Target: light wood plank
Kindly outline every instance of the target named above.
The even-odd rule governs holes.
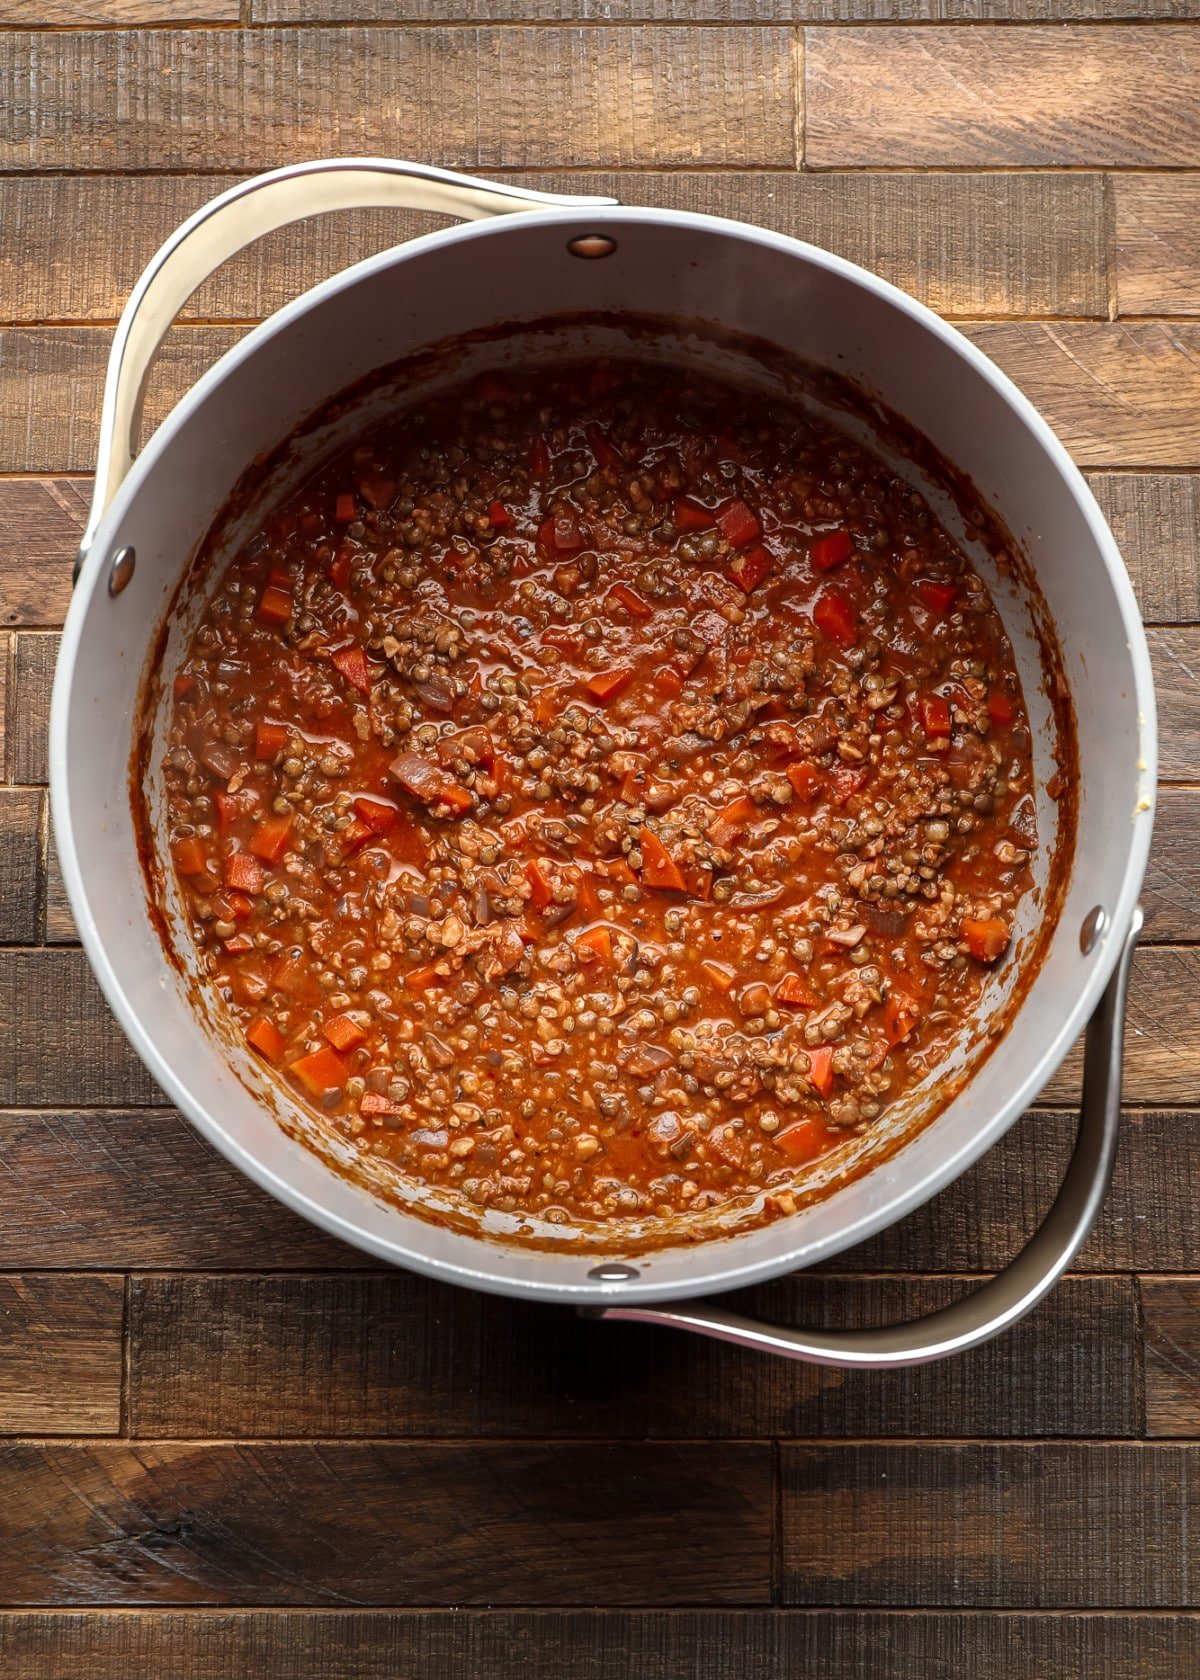
[[[0,1107],[54,1107],[76,1103],[103,1106],[161,1105],[163,1099],[108,1009],[81,949],[0,952]]]
[[[38,940],[42,797],[34,790],[0,789],[0,944],[33,944]]]
[[[1152,1436],[1200,1436],[1200,1282],[1193,1279],[1142,1279],[1140,1286],[1144,1323],[1147,1432]]]
[[[1200,630],[1187,628],[1155,628],[1149,632],[1148,640],[1154,676],[1160,728],[1159,753],[1159,776],[1164,779],[1195,780],[1200,774]]]
[[[1187,167],[1195,164],[1200,135],[1200,32],[1170,24],[1114,30],[1084,26],[1029,28],[811,29],[805,36],[804,160],[812,167]]]
[[[25,1275],[0,1274],[0,1435],[116,1434],[121,1423],[123,1280],[117,1276]]]
[[[608,1603],[751,1604],[769,1601],[772,1511],[770,1447],[720,1442],[683,1445],[600,1442],[583,1445],[115,1445],[0,1445],[0,1600],[9,1605],[255,1604],[259,1605]]]
[[[1200,940],[1200,850],[1195,841],[1200,828],[1200,788],[1167,786],[1160,788],[1149,868],[1141,899],[1145,915],[1144,938],[1166,942]]]
[[[197,22],[237,22],[240,14],[240,0],[0,0],[0,25],[29,29],[49,27],[58,28],[95,28]]]
[[[942,22],[1185,19],[1192,16],[1188,0],[319,0],[310,8],[306,0],[252,0],[252,16],[255,23],[294,22],[532,22],[588,21],[713,22]]]
[[[1039,1446],[782,1446],[784,1601],[789,1603],[1000,1608],[1191,1608],[1200,1600],[1200,1555],[1192,1540],[1200,1511],[1200,1447],[1061,1444]]]
[[[1200,619],[1200,473],[1159,474],[1089,472],[1089,482],[1121,548],[1145,618],[1151,623],[1194,622]]]
[[[1121,315],[1200,315],[1200,175],[1133,175],[1115,178],[1112,185],[1115,219],[1115,255],[1118,307]]]
[[[771,29],[549,28],[529,32],[501,29],[323,29],[14,33],[0,37],[0,104],[16,118],[0,141],[0,167],[10,170],[255,169],[328,153],[425,158],[450,166],[488,168],[555,166],[741,165],[790,167],[795,161],[793,54],[789,30]]]
[[[0,625],[58,627],[62,623],[70,597],[72,567],[85,521],[90,493],[90,481],[79,479],[0,479]]]
[[[1135,956],[1125,1033],[1124,1096],[1129,1104],[1162,1105],[1195,1103],[1200,1086],[1200,949],[1141,948]],[[1063,1066],[1046,1087],[1045,1101],[1074,1103],[1078,1100],[1082,1063],[1081,1044],[1072,1051]]]

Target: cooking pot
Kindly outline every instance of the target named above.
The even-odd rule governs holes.
[[[95,489],[55,679],[50,744],[54,827],[67,891],[86,952],[109,1004],[152,1075],[208,1141],[274,1196],[331,1233],[395,1264],[486,1291],[574,1304],[591,1316],[646,1319],[817,1362],[868,1367],[918,1363],[978,1344],[1016,1321],[1046,1293],[1082,1245],[1109,1180],[1118,1133],[1123,1009],[1151,828],[1155,781],[1155,704],[1143,628],[1117,547],[1084,481],[1040,415],[978,348],[916,301],[851,263],[791,238],[722,218],[521,190],[394,160],[342,159],[289,167],[236,186],[199,211],[166,242],[137,284],[116,332],[104,395]],[[487,1231],[428,1221],[306,1142],[304,1113],[195,1007],[195,978],[166,958],[140,866],[128,780],[143,679],[154,649],[169,668],[183,575],[250,463],[268,457],[308,418],[376,371],[452,339],[498,355],[482,330],[558,317],[607,323],[589,348],[610,348],[626,317],[680,321],[676,355],[712,367],[748,336],[845,378],[902,417],[970,480],[1010,533],[1038,585],[1032,592],[973,550],[1009,628],[1033,721],[1039,783],[1050,777],[1053,730],[1036,615],[1049,611],[1077,714],[1078,832],[1056,924],[1007,1033],[934,1119],[890,1154],[782,1220],[663,1249],[521,1244],[503,1221]],[[909,1325],[841,1333],[760,1325],[696,1298],[822,1261],[895,1221],[939,1191],[996,1142],[1056,1070],[1086,1024],[1085,1076],[1078,1142],[1059,1197],[1041,1230],[1005,1272],[953,1306]],[[259,236],[309,215],[352,207],[425,208],[467,220],[372,257],[310,291],[251,332],[197,383],[134,459],[142,398],[153,355],[180,307],[220,262]],[[334,422],[315,428],[292,464],[293,477],[345,439]],[[1042,897],[1023,908],[1026,940],[1051,909],[1042,858]],[[1054,833],[1054,806],[1042,793],[1041,833]],[[909,461],[902,469],[935,500],[939,493]]]

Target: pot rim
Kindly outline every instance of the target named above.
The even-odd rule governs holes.
[[[1153,683],[1144,628],[1121,554],[1085,479],[1048,423],[1008,376],[953,325],[904,291],[853,262],[788,235],[723,217],[681,210],[616,206],[601,211],[560,208],[528,211],[442,228],[374,254],[311,288],[268,317],[222,355],[183,396],[143,447],[99,524],[67,613],[53,685],[49,746],[51,811],[64,882],[88,960],[109,1005],[151,1075],[207,1141],[256,1184],[315,1225],[362,1250],[422,1274],[495,1294],[560,1302],[669,1301],[741,1287],[826,1260],[902,1219],[956,1179],[998,1141],[1043,1088],[1082,1031],[1115,968],[1144,877],[1151,836],[1157,761],[1157,724]],[[66,764],[67,725],[84,623],[113,535],[174,435],[238,365],[252,358],[266,341],[317,306],[375,273],[448,244],[493,238],[528,227],[567,226],[578,232],[582,220],[594,231],[648,223],[721,234],[771,248],[837,274],[907,315],[949,348],[995,391],[1039,444],[1087,523],[1112,587],[1131,658],[1135,686],[1127,704],[1138,707],[1139,776],[1144,798],[1130,824],[1129,844],[1118,892],[1086,976],[1044,1054],[1015,1085],[1006,1101],[956,1151],[831,1234],[796,1242],[750,1263],[736,1261],[733,1251],[752,1231],[713,1237],[686,1250],[698,1264],[697,1274],[665,1284],[654,1279],[654,1259],[681,1252],[678,1247],[632,1255],[641,1275],[622,1282],[516,1277],[503,1270],[506,1256],[543,1257],[565,1268],[604,1263],[600,1251],[536,1250],[507,1239],[455,1232],[478,1264],[435,1257],[408,1242],[382,1237],[322,1205],[274,1171],[235,1138],[165,1060],[130,1002],[91,916],[76,844]],[[386,1204],[401,1216],[416,1241],[424,1221],[397,1204]],[[379,1203],[365,1187],[361,1193],[371,1207]]]

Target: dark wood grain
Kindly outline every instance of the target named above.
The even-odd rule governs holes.
[[[969,1606],[983,1608],[1194,1607],[1200,1597],[1200,1556],[1192,1539],[1200,1511],[1200,1446],[1047,1443],[1036,1446],[924,1445],[785,1446],[781,1447],[783,1601],[813,1605]]]
[[[1153,474],[1132,472],[1114,473],[1093,472],[1088,475],[1093,492],[1110,524],[1131,575],[1144,617],[1151,623],[1192,622],[1200,620],[1200,473]]]
[[[96,1680],[310,1680],[555,1680],[744,1680],[751,1674],[770,1680],[1022,1680],[1184,1680],[1200,1670],[1200,1617],[1183,1614],[1063,1614],[813,1611],[597,1611],[495,1613],[148,1611],[12,1612],[0,1616],[0,1644],[6,1656],[6,1680],[65,1680],[78,1674]]]
[[[26,28],[87,28],[194,22],[235,22],[239,19],[240,0],[0,0],[0,25]]]
[[[121,1410],[123,1279],[97,1274],[86,1276],[26,1274],[0,1274],[0,1435],[117,1434]]]
[[[78,944],[78,933],[67,896],[55,845],[52,836],[47,835],[44,870],[45,889],[44,894],[44,939],[46,944]]]
[[[770,1448],[755,1444],[602,1443],[580,1446],[488,1445],[36,1445],[0,1445],[0,1600],[7,1604],[573,1604],[752,1604],[768,1602],[772,1516]]]
[[[1135,957],[1126,1022],[1124,1074],[1124,1093],[1128,1103],[1159,1105],[1194,1103],[1200,1084],[1200,949],[1142,948]],[[1078,1099],[1082,1066],[1081,1045],[1077,1045],[1045,1090],[1046,1101],[1074,1103]]]
[[[1144,1323],[1146,1406],[1146,1427],[1151,1436],[1200,1437],[1200,1280],[1176,1279],[1143,1279],[1140,1286]]]
[[[812,167],[1191,166],[1200,140],[1200,35],[1185,26],[1132,27],[1120,30],[1069,26],[1043,29],[812,29],[805,36],[804,160]]]
[[[0,944],[32,944],[38,940],[41,821],[42,798],[34,789],[0,789]]]
[[[89,481],[65,479],[0,479],[0,625],[57,627],[62,623],[70,597],[72,567],[85,520],[90,492]]]
[[[1156,628],[1149,633],[1150,656],[1154,672],[1160,731],[1159,752],[1159,774],[1163,779],[1195,780],[1200,774],[1200,629]]]
[[[58,645],[58,635],[24,631],[12,638],[11,685],[8,699],[7,742],[8,779],[19,784],[45,784],[48,776],[47,743],[50,697]]]
[[[461,167],[736,165],[791,167],[795,160],[794,42],[786,29],[619,28],[586,30],[563,27],[524,32],[502,29],[325,29],[13,33],[0,38],[0,102],[13,116],[0,138],[0,167],[11,171],[84,170],[254,169],[324,154],[413,157]],[[730,86],[738,88],[736,116],[729,108]]]
[[[1171,176],[1133,175],[1113,181],[1115,225],[1115,262],[1118,305],[1121,315],[1200,315],[1200,178],[1193,175]]]
[[[163,1099],[109,1011],[80,949],[31,951],[0,951],[0,1107],[54,1107],[78,1102],[114,1106],[161,1103]]]
[[[624,203],[659,205],[724,215],[787,232],[862,263],[947,314],[1107,316],[1109,300],[1103,180],[1098,174],[892,175],[658,171],[524,172],[512,179],[545,190],[618,196]],[[12,229],[12,244],[0,253],[0,314],[12,323],[115,319],[142,267],[163,238],[227,183],[198,176],[0,178],[0,221]],[[446,219],[425,213],[349,212],[327,215],[268,237],[225,265],[186,305],[186,319],[241,319],[268,314],[316,282],[373,252],[444,224]],[[112,228],[85,265],[71,260],[74,230],[86,223]]]
[[[1166,786],[1160,788],[1150,862],[1141,900],[1146,917],[1144,935],[1149,940],[1191,940],[1197,937],[1200,901],[1200,850],[1195,842],[1200,825],[1200,790],[1194,787]]]
[[[377,1277],[134,1277],[129,1300],[130,1432],[141,1437],[446,1436],[643,1438],[903,1435],[964,1436],[1133,1435],[1138,1425],[1133,1295],[1128,1279],[1082,1279],[1065,1281],[1049,1304],[1005,1340],[951,1363],[883,1376],[821,1370],[635,1326],[581,1322],[567,1310],[486,1299],[403,1275]],[[970,1287],[960,1280],[802,1278],[730,1302],[777,1322],[841,1327],[898,1321],[940,1308]]]
[[[252,0],[251,16],[255,22],[386,22],[402,20],[437,22],[558,22],[564,20],[682,22],[826,22],[917,21],[950,22],[1190,18],[1189,0],[319,0],[310,7],[305,0]]]

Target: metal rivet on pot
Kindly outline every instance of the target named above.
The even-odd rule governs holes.
[[[598,234],[575,236],[567,242],[567,250],[571,255],[585,259],[594,259],[606,257],[614,253],[617,247],[616,241],[612,237]]]
[[[636,1267],[620,1263],[603,1263],[591,1269],[587,1274],[590,1280],[608,1283],[628,1282],[637,1279],[640,1274]]]
[[[1080,948],[1085,956],[1090,953],[1106,929],[1108,918],[1102,906],[1095,906],[1085,917],[1080,930]]]
[[[133,547],[125,546],[112,559],[108,582],[108,591],[111,597],[117,597],[127,586],[133,577],[136,561],[136,555]]]

